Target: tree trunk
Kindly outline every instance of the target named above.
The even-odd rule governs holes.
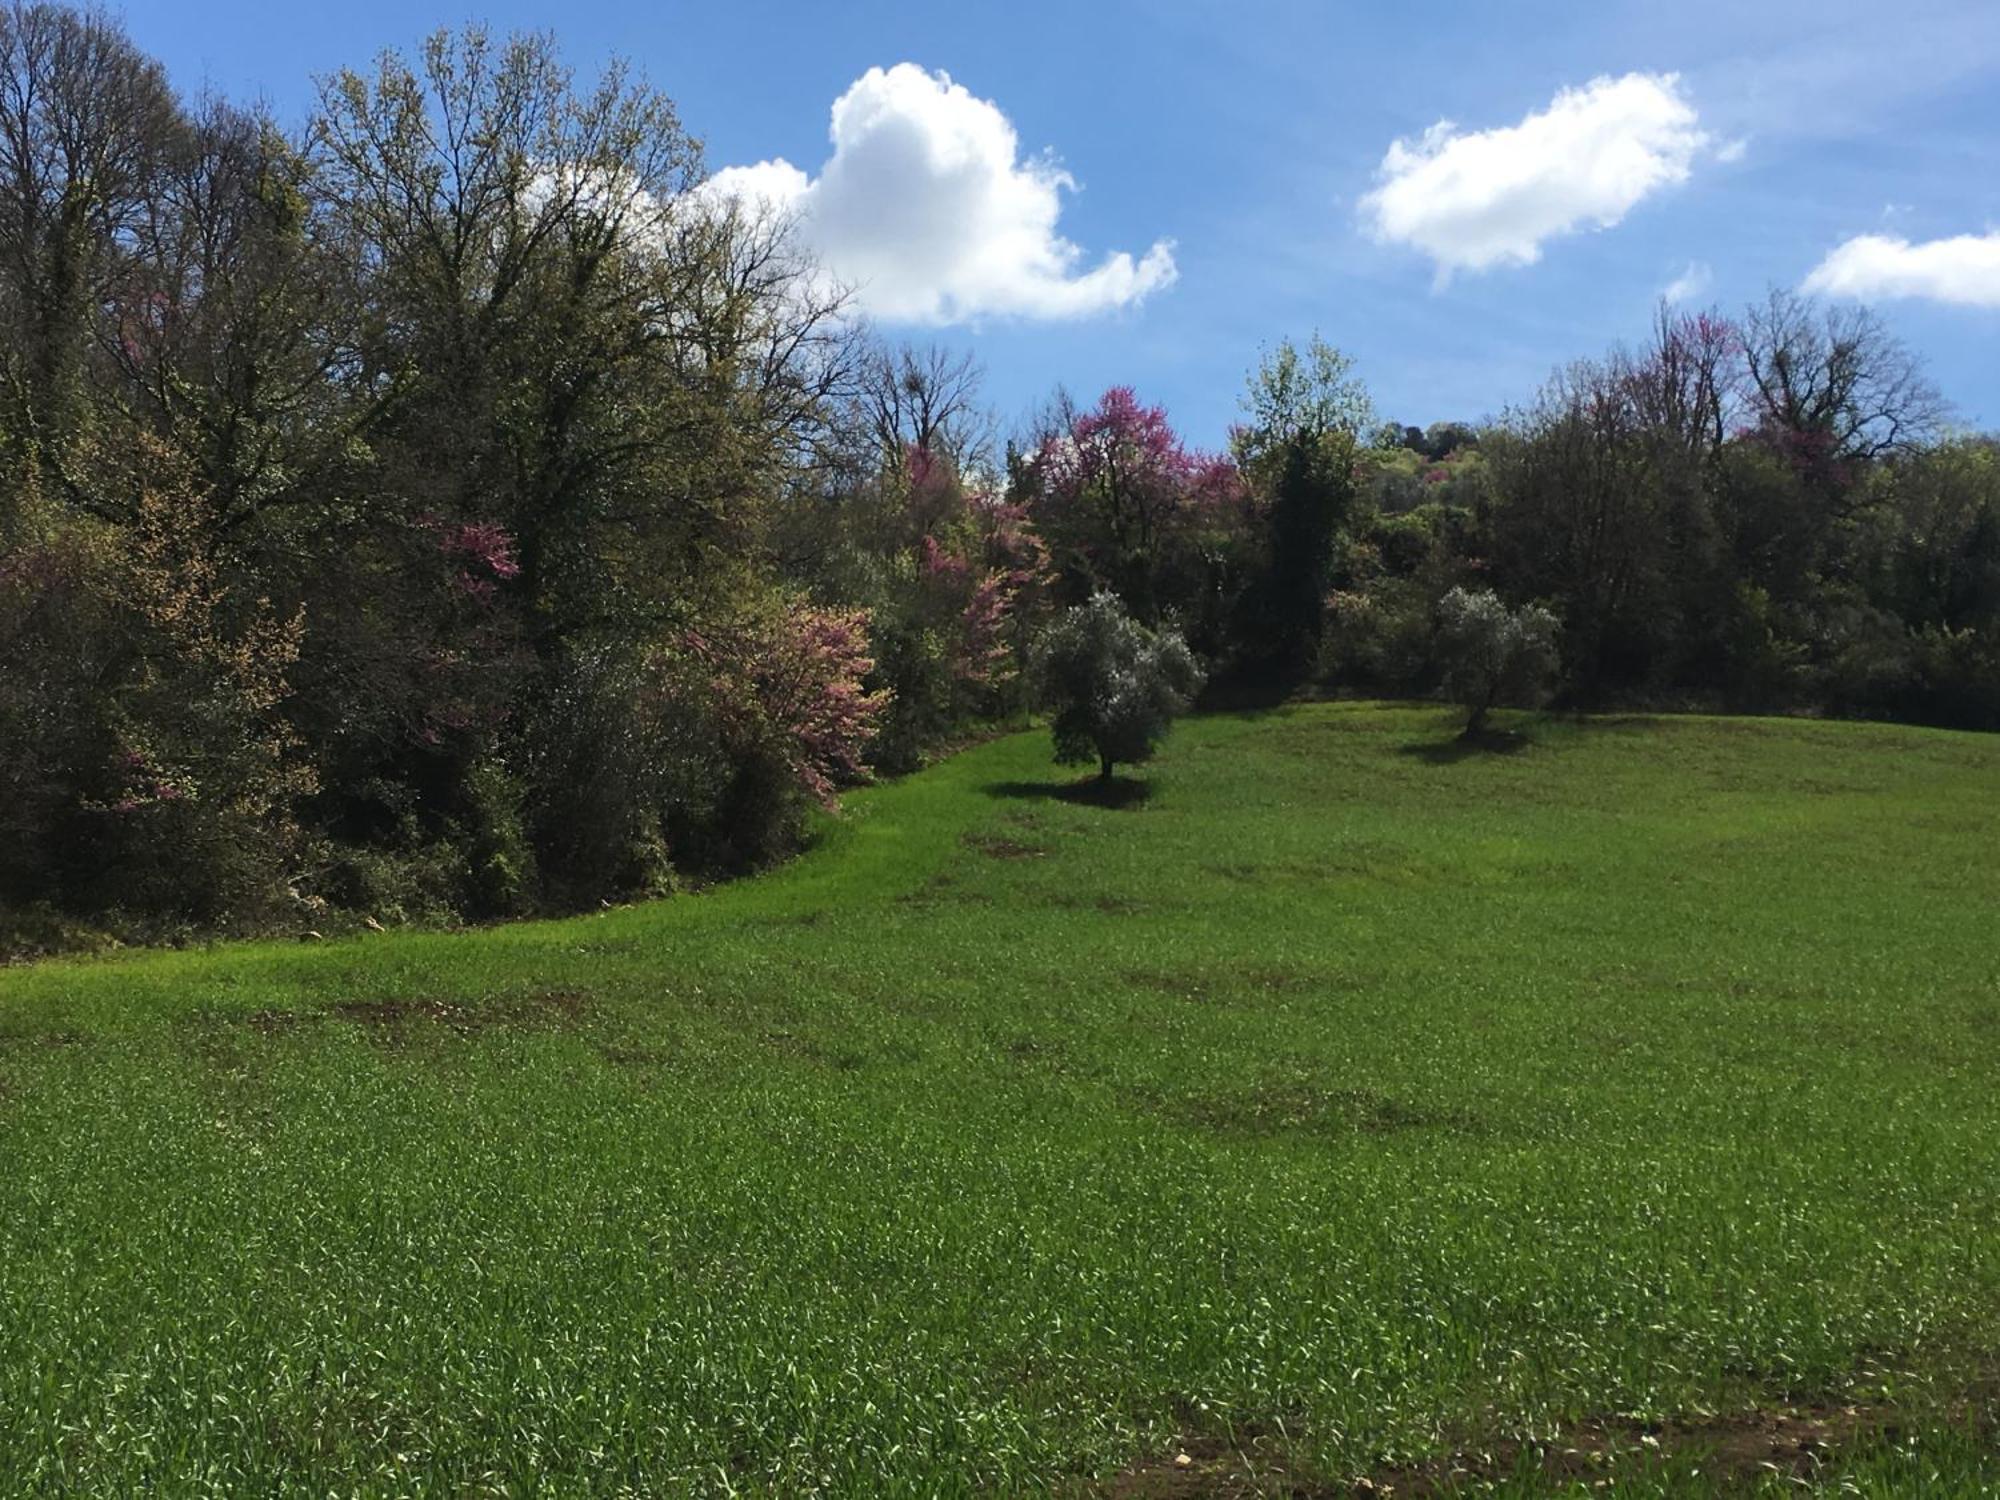
[[[1100,754],[1100,780],[1109,782],[1113,776],[1113,762],[1108,754]]]

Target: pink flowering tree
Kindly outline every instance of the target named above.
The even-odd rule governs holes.
[[[404,666],[413,676],[408,699],[411,737],[426,750],[476,754],[510,717],[513,692],[526,665],[517,609],[508,605],[508,587],[522,576],[516,537],[503,523],[487,520],[447,520],[425,514],[414,523],[419,569],[430,599],[420,616],[428,622],[428,633],[405,644]]]
[[[1141,620],[1155,621],[1170,613],[1179,614],[1199,638],[1212,619],[1234,563],[1254,529],[1251,498],[1233,458],[1190,448],[1174,430],[1163,408],[1141,403],[1129,386],[1107,390],[1094,407],[1074,414],[1041,442],[1024,467],[1030,514],[1050,543],[1067,589],[1080,596],[1101,585],[1112,588]]]
[[[911,444],[878,480],[873,494],[882,519],[871,601],[876,684],[894,691],[870,758],[879,766],[901,770],[918,765],[929,748],[961,732],[966,724],[994,719],[1023,706],[1021,678],[1045,593],[1048,554],[1025,507],[993,494],[984,473],[961,474],[952,460]]]
[[[714,630],[688,633],[685,645],[710,669],[712,690],[729,746],[737,756],[773,755],[793,784],[828,808],[836,805],[838,787],[866,779],[865,754],[889,701],[889,693],[865,686],[873,668],[867,611],[828,609],[797,599]]]

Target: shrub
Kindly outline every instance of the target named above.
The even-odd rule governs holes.
[[[1559,622],[1552,613],[1533,604],[1512,610],[1491,590],[1470,591],[1457,586],[1444,595],[1438,606],[1438,652],[1444,667],[1446,694],[1469,710],[1464,733],[1469,738],[1482,732],[1489,710],[1503,703],[1526,707],[1544,700],[1557,670]]]
[[[1054,715],[1052,727],[1057,760],[1065,764],[1096,762],[1107,779],[1116,764],[1146,761],[1203,683],[1203,673],[1182,638],[1172,630],[1150,631],[1131,618],[1114,595],[1100,590],[1085,604],[1072,608],[1048,628],[1039,646],[1039,670],[1044,696]]]

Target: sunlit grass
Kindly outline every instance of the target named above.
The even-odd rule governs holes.
[[[1190,1446],[1218,1488],[1261,1465],[1328,1492],[1451,1452],[1602,1425],[1814,1406],[1894,1412],[1898,1432],[1829,1451],[1817,1481],[1828,1491],[1969,1493],[2000,1480],[1989,1442],[2000,1304],[2000,741],[1879,726],[1696,719],[1539,723],[1516,754],[1458,753],[1435,711],[1329,705],[1184,724],[1140,796],[1072,797],[1038,734],[996,741],[911,780],[861,793],[808,857],[760,881],[571,922],[51,963],[0,975],[0,1494],[953,1494],[1076,1493]],[[1634,1447],[1617,1491],[1703,1492],[1697,1444]],[[1530,1455],[1468,1477],[1533,1492],[1556,1482]]]

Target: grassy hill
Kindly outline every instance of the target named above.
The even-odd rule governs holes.
[[[1691,719],[1545,723],[1517,753],[1459,753],[1433,710],[1327,705],[1186,723],[1138,795],[1075,797],[1036,735],[1011,737],[858,797],[813,853],[774,875],[700,896],[555,924],[49,963],[0,975],[0,1494],[1342,1494],[1500,1488],[1710,1492],[1714,1484],[1962,1494],[2000,1483],[1992,1436],[2000,1368],[2000,739],[1866,725]]]

